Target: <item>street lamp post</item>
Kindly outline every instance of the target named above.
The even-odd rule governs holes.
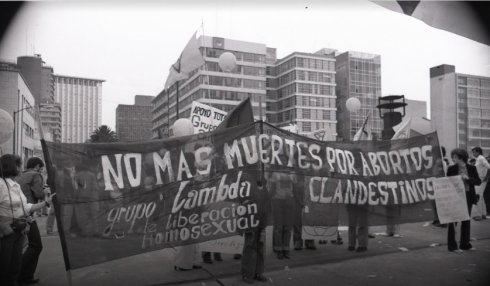
[[[13,154],[17,154],[16,149],[16,135],[17,137],[16,130],[16,119],[17,115],[19,112],[23,112],[25,110],[33,108],[33,106],[28,106],[13,112],[13,120],[14,124],[13,137]]]

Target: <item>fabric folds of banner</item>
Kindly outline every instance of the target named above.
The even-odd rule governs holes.
[[[243,101],[230,112],[227,115],[223,121],[215,130],[222,130],[231,127],[249,123],[254,122],[254,118],[253,111],[250,98],[248,98]]]

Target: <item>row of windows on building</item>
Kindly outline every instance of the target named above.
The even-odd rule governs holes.
[[[269,68],[268,74],[273,76],[276,75],[280,75],[296,67],[303,68],[328,71],[335,71],[335,61],[330,60],[309,58],[298,57],[294,57],[274,67]]]
[[[309,94],[322,95],[326,95],[335,96],[335,90],[334,86],[318,84],[302,83],[293,83],[283,87],[277,90],[276,95],[278,99],[292,95],[298,93]]]
[[[296,95],[276,102],[272,102],[268,104],[268,110],[274,111],[295,106],[313,107],[334,108],[336,107],[336,102],[335,98],[324,97],[318,96],[306,96]]]
[[[458,77],[457,81],[458,85],[471,86],[479,88],[488,89],[490,89],[490,80],[486,79],[472,78],[473,77],[458,76]]]
[[[335,83],[335,78],[334,74],[327,73],[323,72],[318,72],[299,70],[294,70],[281,76],[276,79],[273,78],[267,79],[268,83],[267,87],[271,87],[272,88],[281,86],[291,82],[295,80],[308,81],[323,83]]]
[[[266,69],[262,67],[257,67],[241,65],[236,65],[235,69],[234,69],[229,73],[235,74],[239,74],[251,76],[256,76],[261,77],[265,76]],[[211,62],[207,61],[205,65],[206,66],[201,68],[204,69],[208,71],[217,72],[223,72],[219,66],[220,65],[216,62]]]
[[[97,86],[97,84],[101,81],[90,80],[86,79],[68,78],[59,77],[55,77],[55,82],[58,83],[78,85],[85,86]]]
[[[245,53],[247,52],[230,51],[221,49],[209,48],[205,48],[205,53],[207,57],[215,58],[219,58],[223,52],[230,52],[234,54],[235,56],[237,61],[249,62],[254,63],[261,63],[265,64],[265,55],[263,54]]]

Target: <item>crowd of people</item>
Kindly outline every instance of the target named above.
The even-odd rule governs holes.
[[[21,172],[22,160],[18,155],[6,154],[0,157],[0,285],[27,285],[39,282],[34,276],[40,254],[43,248],[40,232],[36,221],[33,217],[34,213],[45,208],[49,209],[48,214],[47,233],[53,233],[54,209],[51,205],[52,196],[42,175],[44,164],[40,158],[33,157],[28,160],[25,166],[25,171]],[[302,239],[301,217],[303,212],[303,192],[300,187],[305,184],[292,174],[272,173],[257,182],[258,194],[269,197],[257,201],[270,202],[271,206],[261,206],[271,212],[264,212],[258,227],[243,232],[244,245],[242,254],[235,254],[234,259],[241,259],[241,273],[244,282],[268,281],[264,274],[265,240],[265,227],[273,223],[273,251],[278,259],[291,259],[290,249],[291,241],[295,250],[308,249],[316,249],[315,241]],[[442,148],[444,172],[449,176],[461,175],[464,183],[466,194],[466,200],[470,217],[474,204],[477,210],[474,220],[482,220],[487,218],[486,204],[490,204],[490,192],[488,183],[490,164],[484,156],[481,147],[472,148],[473,160],[469,159],[469,154],[463,149],[451,150],[450,159],[446,158],[446,151]],[[347,250],[361,252],[367,251],[369,234],[368,219],[368,210],[366,206],[348,205],[347,209],[348,215],[348,243]],[[471,220],[461,222],[461,236],[458,244],[455,234],[458,223],[440,224],[435,214],[434,225],[448,228],[447,234],[448,250],[454,252],[474,249],[470,242],[470,234]],[[197,245],[188,245],[179,248],[175,258],[175,271],[186,271],[203,268],[199,262],[199,251]],[[205,264],[223,260],[220,253],[203,252],[200,257]],[[387,225],[387,235],[394,236],[398,225]],[[28,247],[23,251],[26,241]]]

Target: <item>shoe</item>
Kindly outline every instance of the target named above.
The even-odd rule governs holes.
[[[486,215],[482,215],[482,220],[486,220],[487,218],[487,216]]]
[[[463,250],[476,250],[476,248],[475,248],[471,245],[468,245],[464,246],[460,246],[460,249]]]
[[[290,259],[289,252],[287,251],[288,252],[284,251],[283,253],[283,257],[286,259]]]
[[[300,251],[304,248],[300,247],[295,247],[294,250],[299,251]]]
[[[254,279],[261,282],[266,282],[268,281],[267,277],[263,276],[265,275],[259,274],[255,276]]]
[[[23,281],[22,281],[21,285],[30,285],[39,283],[40,280],[38,279],[34,279],[34,278],[29,280]]]
[[[284,255],[283,252],[278,252],[277,254],[277,258],[280,260],[284,259]]]
[[[376,236],[374,234],[370,233],[368,234],[368,238],[375,238]]]
[[[234,254],[233,259],[236,260],[240,260],[242,257],[242,255],[240,254]]]
[[[460,249],[455,249],[453,250],[448,250],[451,252],[460,254],[464,252]]]
[[[220,253],[215,253],[214,256],[214,260],[220,262],[224,261],[223,260],[222,257]]]
[[[247,277],[242,277],[242,279],[245,283],[250,284],[254,284],[254,280]]]
[[[473,217],[473,220],[477,221],[481,221],[482,219],[483,218],[479,216],[477,217]]]
[[[363,252],[367,251],[367,247],[358,247],[356,250],[356,252]]]
[[[178,267],[179,266],[174,266],[174,270],[177,271],[190,271],[193,269],[189,269]]]
[[[193,265],[193,269],[202,269],[202,266],[200,265]]]
[[[393,236],[391,237],[397,238],[401,238],[404,236],[400,234],[393,234]]]
[[[355,251],[355,247],[353,246],[349,246],[347,250],[350,251]]]

